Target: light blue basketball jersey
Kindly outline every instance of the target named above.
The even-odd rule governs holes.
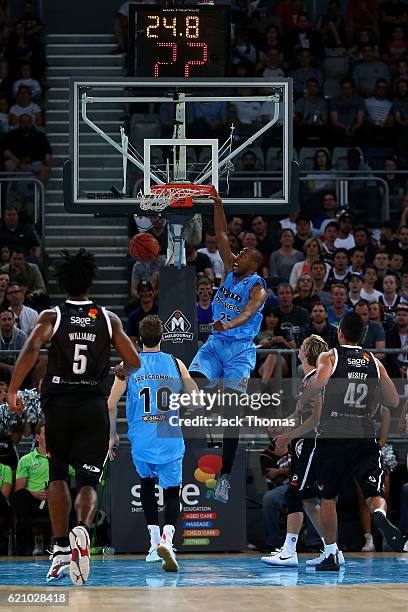
[[[260,284],[264,289],[266,285],[265,280],[257,274],[253,274],[240,280],[235,276],[233,272],[230,272],[221,286],[219,287],[213,302],[213,321],[219,320],[226,322],[231,320],[241,313],[247,303],[250,299],[250,292],[256,284]],[[235,328],[222,332],[218,332],[212,331],[215,337],[219,336],[233,340],[252,340],[258,334],[262,320],[262,314],[263,304],[251,319],[245,323]]]
[[[131,443],[133,457],[138,460],[155,464],[161,464],[173,461],[184,455],[185,448],[181,430],[178,424],[178,411],[170,409],[170,395],[182,393],[182,380],[176,359],[172,355],[161,352],[140,352],[141,367],[129,377],[127,390],[126,407],[126,413],[128,424],[128,437]]]

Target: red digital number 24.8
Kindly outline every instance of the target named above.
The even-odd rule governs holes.
[[[190,76],[190,66],[198,66],[205,65],[208,61],[208,47],[207,43],[192,42],[188,42],[187,45],[188,47],[197,48],[197,47],[202,49],[202,58],[198,60],[190,60],[185,63],[184,70],[184,76],[187,80]],[[156,44],[160,47],[168,47],[171,51],[171,61],[159,61],[155,63],[154,70],[154,77],[157,78],[159,77],[160,66],[171,65],[177,62],[178,53],[177,50],[177,43],[170,42],[160,43],[160,42]]]

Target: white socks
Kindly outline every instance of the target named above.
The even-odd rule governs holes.
[[[284,548],[289,551],[293,553],[297,552],[296,551],[296,547],[298,539],[298,534],[291,533],[287,533],[286,538],[284,544]]]
[[[173,525],[165,525],[163,529],[163,539],[169,542],[170,543],[172,543],[174,534],[175,533],[175,529]]]
[[[338,549],[337,543],[332,543],[334,544],[325,544],[325,550],[324,548],[325,556],[327,557],[331,554],[335,555],[337,553]]]
[[[150,537],[151,547],[152,547],[156,548],[160,542],[161,539],[160,528],[158,525],[148,525],[148,529]]]
[[[373,511],[373,514],[378,513],[380,513],[384,515],[385,518],[386,516],[386,512],[385,510],[381,508],[378,508]]]

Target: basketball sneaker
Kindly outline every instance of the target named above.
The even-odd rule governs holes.
[[[47,582],[56,581],[66,577],[69,571],[69,567],[71,559],[71,551],[70,547],[61,547],[55,544],[49,558],[52,562],[49,570],[46,577]]]
[[[321,563],[326,557],[324,552],[322,552],[318,557],[311,559],[306,560],[306,566],[310,567],[314,567]],[[345,565],[345,559],[343,554],[341,550],[337,550],[337,556],[339,565],[341,566]]]
[[[74,585],[80,586],[84,584],[88,579],[90,568],[90,541],[88,532],[85,527],[77,526],[70,531],[69,537],[72,554],[70,561],[69,571],[71,580]]]
[[[231,476],[227,474],[222,474],[218,480],[214,492],[214,499],[222,503],[228,503],[229,497],[229,491],[231,487],[230,482]]]
[[[146,562],[148,563],[152,563],[161,561],[161,559],[158,554],[157,551],[157,546],[151,546],[146,557]]]
[[[404,548],[405,540],[403,535],[398,528],[393,525],[382,512],[374,511],[371,516],[373,523],[382,534],[390,547],[396,552],[402,552]]]
[[[177,562],[172,542],[164,538],[163,537],[157,548],[157,553],[159,557],[162,561],[162,569],[167,572],[177,572],[179,568],[178,562]]]
[[[271,552],[269,556],[261,557],[261,561],[269,565],[274,566],[281,566],[294,567],[298,566],[298,558],[296,550],[294,551],[289,550],[284,547],[276,551]]]
[[[334,555],[330,554],[326,557],[320,563],[316,565],[316,571],[340,571],[340,566],[338,558],[338,554],[337,551]]]

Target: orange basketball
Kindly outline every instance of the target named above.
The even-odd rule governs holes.
[[[128,250],[131,256],[132,256],[143,262],[147,262],[156,258],[160,250],[160,245],[158,241],[155,237],[148,233],[141,233],[136,235],[129,241]]]

